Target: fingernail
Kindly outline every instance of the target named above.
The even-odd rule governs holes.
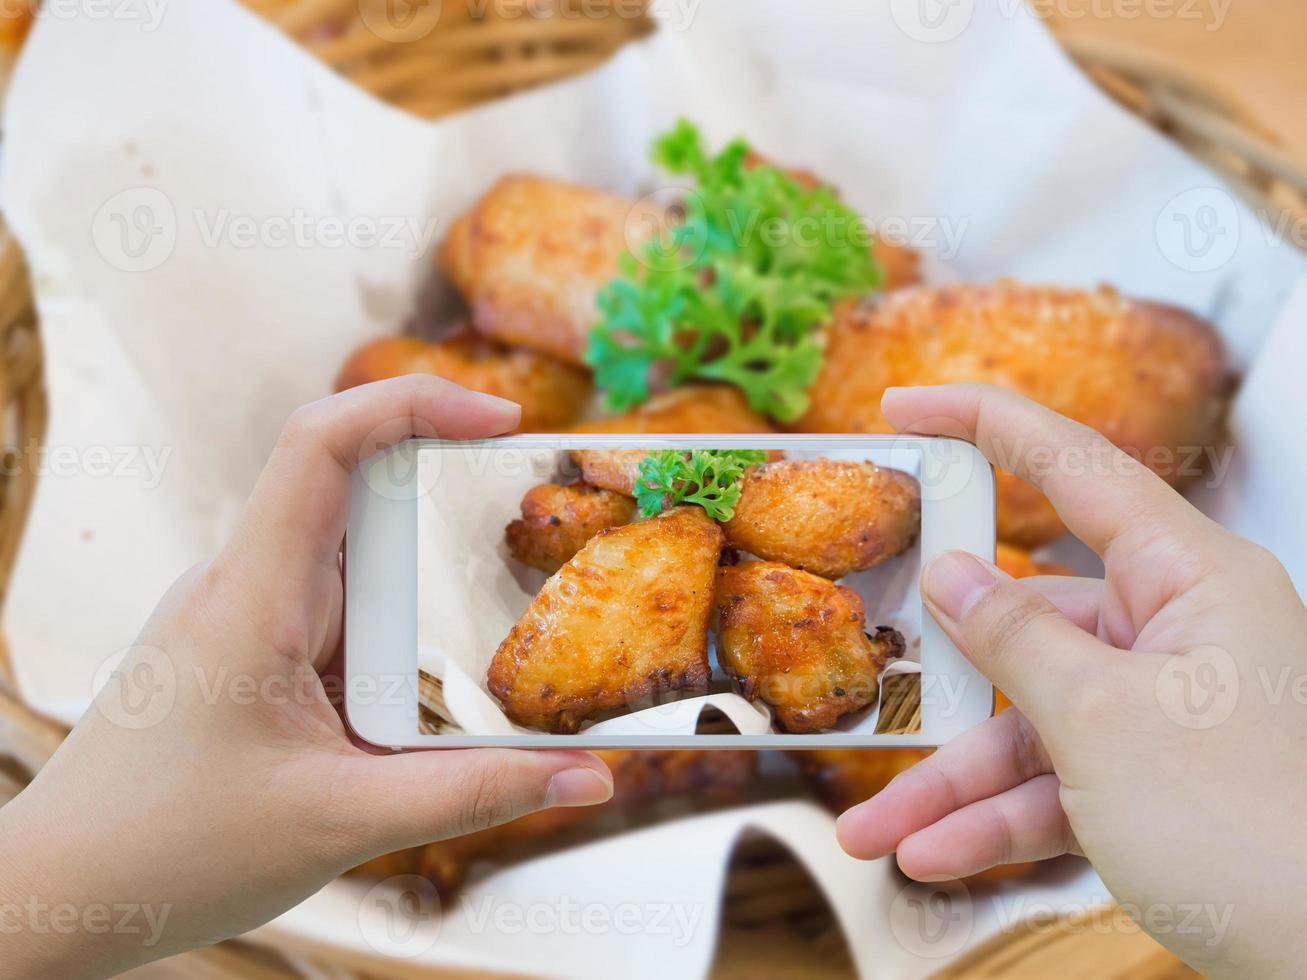
[[[556,774],[551,778],[546,794],[545,803],[546,807],[564,807],[593,805],[605,802],[612,797],[613,789],[612,782],[594,769],[581,767],[564,770]]]
[[[923,582],[924,592],[932,604],[941,612],[956,622],[960,622],[981,597],[998,583],[999,577],[995,569],[971,555],[963,552],[948,552],[933,560],[927,567]]]
[[[520,412],[521,408],[520,404],[512,400],[489,394],[482,392],[471,392],[476,398],[488,407],[505,412]]]

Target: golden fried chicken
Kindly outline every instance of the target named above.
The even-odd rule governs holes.
[[[728,545],[770,561],[778,561],[832,580],[874,566],[906,550],[918,536],[920,524],[920,489],[915,479],[905,472],[872,464],[823,458],[808,460],[784,460],[751,468],[740,481],[741,493],[733,518],[724,525]]]
[[[605,760],[613,775],[614,795],[607,803],[591,807],[557,808],[535,812],[506,824],[459,837],[386,855],[358,867],[354,873],[382,877],[401,874],[421,874],[430,879],[444,898],[450,898],[463,881],[470,865],[479,860],[492,859],[506,862],[540,847],[557,843],[568,830],[583,830],[614,810],[634,814],[668,798],[689,797],[699,806],[739,803],[757,775],[757,753],[731,750],[600,750],[595,753]]]
[[[580,467],[582,479],[591,484],[630,497],[634,496],[642,462],[651,454],[649,449],[592,449],[569,451],[570,458]]]
[[[469,389],[506,398],[522,405],[521,432],[555,432],[575,422],[591,399],[592,385],[588,372],[539,353],[522,348],[512,348],[487,340],[468,330],[461,330],[434,344],[408,337],[382,338],[362,346],[352,354],[337,377],[336,390],[411,373],[429,373],[444,377]]]
[[[663,434],[763,434],[776,432],[767,420],[750,409],[739,389],[717,384],[691,384],[655,397],[631,412],[573,426],[571,432],[625,435]],[[571,455],[586,482],[632,496],[640,473],[640,463],[648,454],[648,449],[575,449]]]
[[[1231,380],[1219,339],[1209,325],[1180,309],[1123,298],[1108,287],[1092,291],[1030,286],[1002,280],[994,285],[956,285],[915,288],[837,307],[829,327],[826,364],[811,392],[811,409],[792,428],[804,432],[889,432],[879,406],[886,387],[982,381],[1009,388],[1098,430],[1123,449],[1143,454],[1143,460],[1175,483],[1189,458],[1186,448],[1212,447],[1220,440]],[[1035,489],[1007,473],[999,473],[998,528],[1002,541],[1033,548],[1058,536],[1064,529],[1050,505]]]
[[[707,632],[723,532],[699,507],[681,507],[642,522],[601,531],[547,581],[495,653],[487,684],[513,722],[558,733],[574,733],[585,720],[673,690],[706,690],[710,672],[707,656]]]
[[[909,245],[893,242],[879,235],[873,244],[873,254],[881,265],[884,272],[883,289],[889,291],[916,285],[923,281],[920,270],[921,260],[921,253]]]
[[[1015,578],[1021,578],[1037,576],[1075,576],[1074,570],[1057,563],[1037,561],[1030,553],[1010,545],[999,543],[996,550],[996,564],[1003,571]]]
[[[873,242],[873,254],[882,266],[885,275],[883,289],[891,290],[917,284],[921,281],[920,269],[921,255],[917,250],[905,244],[894,243],[878,234]],[[810,170],[802,168],[782,167],[783,171],[804,188],[813,189],[829,183]],[[765,165],[777,166],[774,162],[761,153],[752,150],[745,156],[745,165],[750,168]]]
[[[577,481],[570,485],[543,484],[528,491],[521,502],[521,519],[512,521],[506,528],[505,535],[509,552],[520,562],[552,574],[568,561],[600,530],[629,523],[635,516],[635,503],[630,497]]]
[[[672,390],[657,396],[632,412],[574,426],[572,432],[608,434],[766,434],[775,431],[766,419],[749,409],[742,393],[737,389],[725,386],[694,385]],[[648,450],[630,450],[577,450],[569,454],[581,469],[582,477],[591,484],[632,496],[641,461],[648,455]]]
[[[904,637],[892,629],[878,628],[874,636],[866,633],[864,606],[857,593],[818,576],[774,562],[747,562],[719,569],[716,594],[718,659],[724,670],[739,682],[743,696],[752,701],[761,699],[772,707],[779,726],[790,733],[809,733],[830,728],[840,716],[873,703],[878,695],[877,678],[887,662],[904,654]]]
[[[429,343],[414,337],[392,336],[379,338],[365,343],[350,354],[335,379],[334,390],[340,392],[357,386],[421,371],[421,363]]]
[[[766,418],[751,410],[739,389],[723,385],[689,385],[668,391],[654,397],[633,411],[575,425],[567,431],[576,433],[617,434],[768,434],[777,431]]]
[[[590,330],[599,317],[595,294],[617,275],[620,257],[658,232],[662,219],[660,209],[596,189],[541,177],[505,176],[454,224],[437,257],[444,272],[469,303],[475,328],[493,339],[539,350],[572,363],[581,364]]]

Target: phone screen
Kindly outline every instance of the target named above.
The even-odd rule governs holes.
[[[922,613],[917,586],[921,564],[921,451],[915,444],[847,438],[773,448],[757,436],[669,444],[668,438],[560,446],[428,443],[419,450],[416,534],[418,734],[466,736],[830,735],[847,745],[849,734],[919,734]]]

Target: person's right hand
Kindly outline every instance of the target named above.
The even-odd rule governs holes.
[[[839,838],[850,855],[870,859],[894,852],[903,871],[917,880],[962,877],[997,864],[1046,858],[1069,852],[1087,855],[1111,892],[1156,939],[1203,973],[1250,976],[1299,975],[1307,958],[1307,848],[1301,833],[1307,810],[1307,611],[1282,566],[1269,552],[1211,522],[1154,474],[1090,430],[1012,394],[986,386],[962,386],[889,390],[882,408],[899,431],[968,437],[992,460],[1032,482],[1050,498],[1069,528],[1103,558],[1106,580],[1012,579],[988,563],[955,551],[939,557],[922,574],[927,608],[974,664],[1010,697],[1015,706],[944,747],[839,820]]]

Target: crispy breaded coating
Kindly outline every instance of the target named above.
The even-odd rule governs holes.
[[[463,882],[469,866],[479,860],[490,859],[505,863],[568,842],[614,810],[632,814],[657,804],[660,800],[691,797],[696,804],[722,805],[741,802],[757,774],[757,753],[731,750],[597,750],[613,774],[614,796],[606,803],[590,807],[556,808],[539,811],[502,825],[463,836],[389,854],[360,866],[353,873],[383,877],[400,874],[421,874],[433,882],[444,899],[450,899]]]
[[[475,329],[501,342],[529,347],[581,365],[590,329],[599,318],[595,294],[617,275],[620,256],[656,233],[661,224],[661,210],[596,189],[537,176],[516,175],[503,178],[454,224],[437,257],[442,269],[470,304]]]
[[[601,531],[547,581],[495,653],[488,675],[488,685],[514,723],[560,733],[575,733],[583,721],[668,691],[705,691],[710,674],[707,656],[707,632],[723,532],[699,507],[679,507],[646,521]]]
[[[766,434],[778,431],[766,418],[751,410],[739,389],[723,385],[686,385],[657,395],[633,411],[575,425],[568,431],[577,433],[620,434]]]
[[[534,487],[526,493],[521,503],[521,519],[512,521],[505,529],[505,538],[510,554],[520,562],[552,574],[568,561],[599,531],[628,523],[635,517],[635,503],[630,497],[578,481],[568,486],[545,484]]]
[[[877,233],[873,246],[873,254],[881,264],[885,274],[883,289],[891,290],[917,284],[921,281],[920,268],[921,254],[909,245],[891,242]],[[782,167],[781,169],[803,187],[810,189],[831,184],[810,170],[802,168]],[[761,165],[779,166],[757,150],[751,150],[745,157],[745,165],[752,168]]]
[[[362,385],[421,371],[419,363],[428,345],[426,341],[416,338],[399,336],[377,338],[364,344],[352,352],[338,373],[334,383],[334,390],[338,392]]]
[[[832,580],[872,567],[906,550],[918,536],[920,525],[920,489],[915,478],[905,472],[861,462],[822,458],[809,460],[784,460],[751,468],[740,481],[741,493],[733,518],[724,525],[728,545],[770,561],[778,561]]]
[[[575,450],[568,452],[571,458],[581,470],[583,479],[590,483],[625,495],[634,496],[643,460],[649,456],[651,451],[646,449],[595,449],[591,450]],[[779,460],[783,454],[778,450],[767,451],[769,460]]]
[[[466,388],[515,401],[523,407],[519,432],[555,432],[574,423],[587,406],[593,392],[589,372],[525,348],[511,348],[488,340],[465,328],[434,344],[408,337],[382,338],[362,346],[351,355],[336,379],[336,391],[367,383],[412,373],[431,373],[450,380]]]
[[[641,462],[651,454],[647,449],[595,449],[591,450],[573,450],[568,454],[581,470],[582,478],[593,485],[630,497],[634,496],[636,484],[639,478]]]
[[[1037,561],[1030,553],[1007,544],[999,543],[996,550],[996,564],[1003,571],[1017,579],[1036,576],[1074,576],[1075,572],[1063,565],[1057,563]]]
[[[992,285],[955,285],[916,288],[839,306],[827,331],[827,355],[822,372],[812,390],[810,411],[792,427],[801,432],[888,432],[880,407],[881,395],[889,386],[984,382],[1009,388],[1099,431],[1121,448],[1141,454],[1144,461],[1176,484],[1190,458],[1184,447],[1212,447],[1220,441],[1231,381],[1220,341],[1210,325],[1177,308],[1123,298],[1108,287],[1093,291],[1031,286],[1005,280]],[[1060,535],[1065,528],[1040,493],[1008,474],[999,473],[998,526],[1000,539],[1024,547],[1035,547]]]
[[[922,280],[921,267],[921,253],[909,245],[892,242],[881,236],[877,236],[873,248],[873,254],[880,263],[884,271],[883,290],[890,291],[919,284]]]
[[[765,418],[750,410],[740,390],[728,386],[692,385],[663,393],[632,412],[574,426],[572,432],[607,434],[766,434],[776,431]],[[631,450],[579,450],[569,453],[580,468],[584,479],[594,485],[632,496],[641,461],[649,454],[647,450]]]
[[[739,682],[743,696],[752,701],[761,699],[770,705],[781,728],[790,733],[809,733],[829,729],[841,715],[863,708],[878,699],[878,676],[888,661],[902,656],[905,646],[903,636],[890,628],[878,628],[874,636],[866,633],[864,606],[857,593],[818,576],[776,562],[747,562],[719,569],[716,595],[718,660],[724,670]]]

